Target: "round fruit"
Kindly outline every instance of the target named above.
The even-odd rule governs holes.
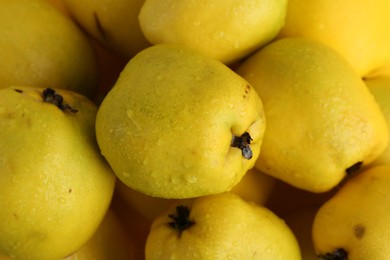
[[[186,198],[213,194],[230,190],[254,164],[259,154],[265,123],[261,101],[257,94],[246,81],[223,64],[217,61],[182,47],[169,45],[157,45],[141,51],[126,65],[115,85],[104,99],[98,111],[96,125],[97,139],[102,152],[120,180],[130,187],[151,196],[170,198]]]
[[[94,127],[97,108],[92,102],[80,95],[70,91],[17,86],[0,89],[0,169],[0,253],[16,259],[59,259],[73,253],[89,240],[100,224],[109,206],[114,189],[115,177],[109,166],[101,155],[95,139]]]

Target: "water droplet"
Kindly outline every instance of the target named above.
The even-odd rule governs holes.
[[[161,138],[159,138],[156,143],[158,146],[162,146],[164,143],[163,139]]]
[[[147,158],[146,157],[143,161],[143,165],[145,166],[149,163],[149,159]]]
[[[193,175],[187,175],[189,176],[185,176],[185,180],[189,183],[194,183],[198,182],[198,177]]]
[[[237,39],[234,43],[233,47],[236,49],[240,48],[240,43]]]
[[[66,202],[66,199],[62,197],[58,199],[58,203],[63,204],[67,203]]]
[[[128,118],[133,119],[134,115],[134,111],[132,110],[127,110],[126,113],[128,117]]]
[[[140,130],[141,127],[140,126],[137,122],[135,118],[135,114],[133,110],[127,110],[126,112],[127,116],[135,127],[136,127],[137,130]]]
[[[231,109],[235,109],[236,106],[234,105],[236,104],[228,103],[228,108]]]
[[[240,117],[245,117],[247,114],[247,112],[245,111],[241,111],[239,114]]]
[[[130,174],[126,172],[124,172],[123,171],[122,176],[127,179],[128,178],[130,177]]]
[[[179,181],[176,177],[172,177],[172,175],[169,180],[172,184],[178,184],[179,182]]]
[[[217,31],[213,33],[212,38],[212,39],[217,40],[218,40],[224,37],[225,34],[224,31]]]
[[[13,247],[14,251],[18,251],[19,247],[20,249],[21,243],[19,242],[15,242],[12,246],[12,249]]]

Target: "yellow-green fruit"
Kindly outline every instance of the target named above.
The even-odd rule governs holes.
[[[211,259],[216,260],[243,259],[296,260],[301,259],[298,243],[295,237],[284,221],[268,209],[257,204],[248,202],[233,193],[223,193],[216,195],[206,196],[173,205],[170,210],[159,216],[153,223],[145,247],[145,260],[164,259]]]
[[[390,1],[386,0],[352,0],[338,1],[318,0],[314,1],[298,0],[289,0],[285,24],[280,33],[279,37],[304,37],[324,43],[333,48],[343,55],[352,65],[360,76],[364,76],[384,65],[390,62],[390,30],[388,29],[390,22]]]
[[[218,193],[229,190],[238,183],[247,170],[252,168],[259,153],[265,126],[262,104],[256,92],[246,81],[223,64],[210,58],[182,47],[170,45],[156,45],[140,52],[126,65],[115,85],[104,99],[97,114],[96,127],[97,139],[102,152],[118,177],[128,186],[136,190],[152,196],[168,198],[185,198]]]
[[[155,0],[146,0],[140,11],[139,18],[141,29],[145,36],[151,43],[156,44],[166,43],[183,45],[192,48],[224,63],[230,63],[239,59],[247,55],[256,49],[266,44],[276,36],[284,23],[287,7],[287,0],[257,0],[237,1],[227,0],[177,1],[167,0],[163,1]]]
[[[313,230],[312,232],[314,245],[317,255],[322,256],[322,259],[334,259],[365,260],[369,259],[384,260],[389,259],[390,249],[388,242],[390,239],[389,226],[390,207],[389,209],[390,199],[390,166],[388,165],[381,165],[366,170],[356,175],[345,183],[334,196],[321,206],[314,219]],[[345,257],[334,258],[334,255],[348,255]]]
[[[0,89],[0,170],[0,253],[18,259],[58,259],[66,256],[77,250],[93,235],[103,218],[111,200],[115,182],[115,176],[106,162],[99,152],[94,133],[94,126],[97,109],[95,105],[83,96],[69,91],[44,89],[18,86]]]
[[[386,77],[371,78],[364,81],[370,91],[374,96],[381,109],[382,112],[385,117],[389,130],[390,128],[390,75]],[[376,160],[369,165],[371,166],[381,164],[390,164],[390,145],[387,144],[386,148]]]
[[[242,76],[254,87],[263,102],[265,115],[267,120],[267,130],[264,136],[261,153],[256,163],[255,167],[260,170],[299,188],[313,192],[324,192],[329,190],[339,183],[345,175],[357,170],[361,165],[368,164],[378,157],[386,147],[388,139],[388,132],[385,119],[376,101],[356,72],[340,54],[326,45],[303,38],[286,38],[274,42],[261,49],[242,64],[236,71]]]
[[[63,0],[70,13],[85,30],[96,39],[105,46],[126,58],[130,58],[138,52],[150,45],[141,31],[138,19],[138,14],[145,0],[85,0],[81,1],[77,0]]]
[[[91,97],[97,86],[97,66],[94,51],[87,38],[71,19],[49,3],[43,0],[1,0],[0,5],[0,88],[16,85],[24,85],[68,89]]]

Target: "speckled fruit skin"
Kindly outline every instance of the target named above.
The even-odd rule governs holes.
[[[157,217],[153,223],[146,243],[145,252],[145,260],[170,259],[212,259],[217,260],[252,259],[301,260],[299,247],[296,238],[285,222],[271,211],[264,207],[241,199],[238,195],[231,193],[223,193],[216,195],[212,195],[176,203],[166,212]],[[178,217],[188,221],[190,225],[181,231],[173,227],[174,219]],[[186,207],[189,212],[188,216],[180,216],[176,207]],[[177,227],[181,226],[179,222]]]
[[[79,93],[91,98],[98,87],[98,72],[95,53],[89,39],[70,17],[48,2],[40,0],[1,0],[0,5],[0,32],[1,36],[0,41],[0,88],[16,85],[20,85],[66,89]]]
[[[138,14],[145,0],[85,0],[81,1],[77,0],[62,0],[65,6],[71,15],[86,31],[91,36],[108,49],[116,53],[126,59],[133,57],[136,53],[151,45],[145,38],[141,31],[138,19]]]
[[[390,253],[390,249],[387,242],[390,238],[389,230],[390,202],[390,196],[388,191],[390,187],[390,165],[379,165],[368,169],[356,175],[343,185],[334,196],[322,205],[315,216],[312,231],[312,237],[316,254],[319,255],[333,255],[343,253],[348,255],[347,259],[354,260],[374,259],[383,260],[387,259]],[[335,258],[326,258],[329,259],[337,259]]]
[[[270,42],[278,33],[283,26],[288,4],[288,0],[248,0],[244,1],[222,0],[178,1],[164,0],[166,1],[150,0],[146,0],[140,10],[139,19],[141,30],[148,41],[154,44],[175,44],[184,46],[198,51],[205,55],[222,62],[228,64],[238,61],[254,51]]]
[[[186,48],[172,45],[156,45],[137,54],[125,67],[115,85],[101,103],[96,120],[96,134],[98,143],[103,154],[120,180],[130,187],[151,196],[170,198],[186,198],[213,194],[230,190],[254,164],[259,154],[262,139],[265,129],[265,119],[260,98],[247,82],[223,64]],[[250,146],[253,155],[251,159],[245,159],[240,149],[232,146],[233,137],[241,137],[245,132],[249,133],[252,139]]]
[[[265,116],[267,120],[267,130],[263,138],[262,151],[256,163],[255,167],[264,173],[269,174],[298,188],[313,192],[322,192],[329,191],[338,184],[345,176],[358,169],[361,164],[368,165],[380,155],[386,147],[389,136],[385,119],[379,106],[361,78],[343,56],[326,45],[309,39],[301,38],[284,38],[273,42],[256,52],[239,66],[236,71],[252,85],[259,95],[263,103]]]
[[[116,178],[107,163],[101,155],[95,139],[94,126],[97,107],[83,96],[72,92],[56,90],[63,98],[63,105],[66,111],[51,103],[43,101],[43,89],[30,87],[15,86],[0,90],[0,180],[0,253],[19,259],[60,259],[76,251],[93,235],[103,218],[110,204]]]

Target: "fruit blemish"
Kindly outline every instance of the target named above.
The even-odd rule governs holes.
[[[354,226],[353,229],[354,236],[358,239],[360,239],[364,236],[365,232],[366,229],[364,225],[360,224],[358,224]]]
[[[244,100],[246,98],[250,91],[250,87],[251,89],[250,85],[247,84],[245,87],[245,91],[244,89],[245,93],[243,96]]]

